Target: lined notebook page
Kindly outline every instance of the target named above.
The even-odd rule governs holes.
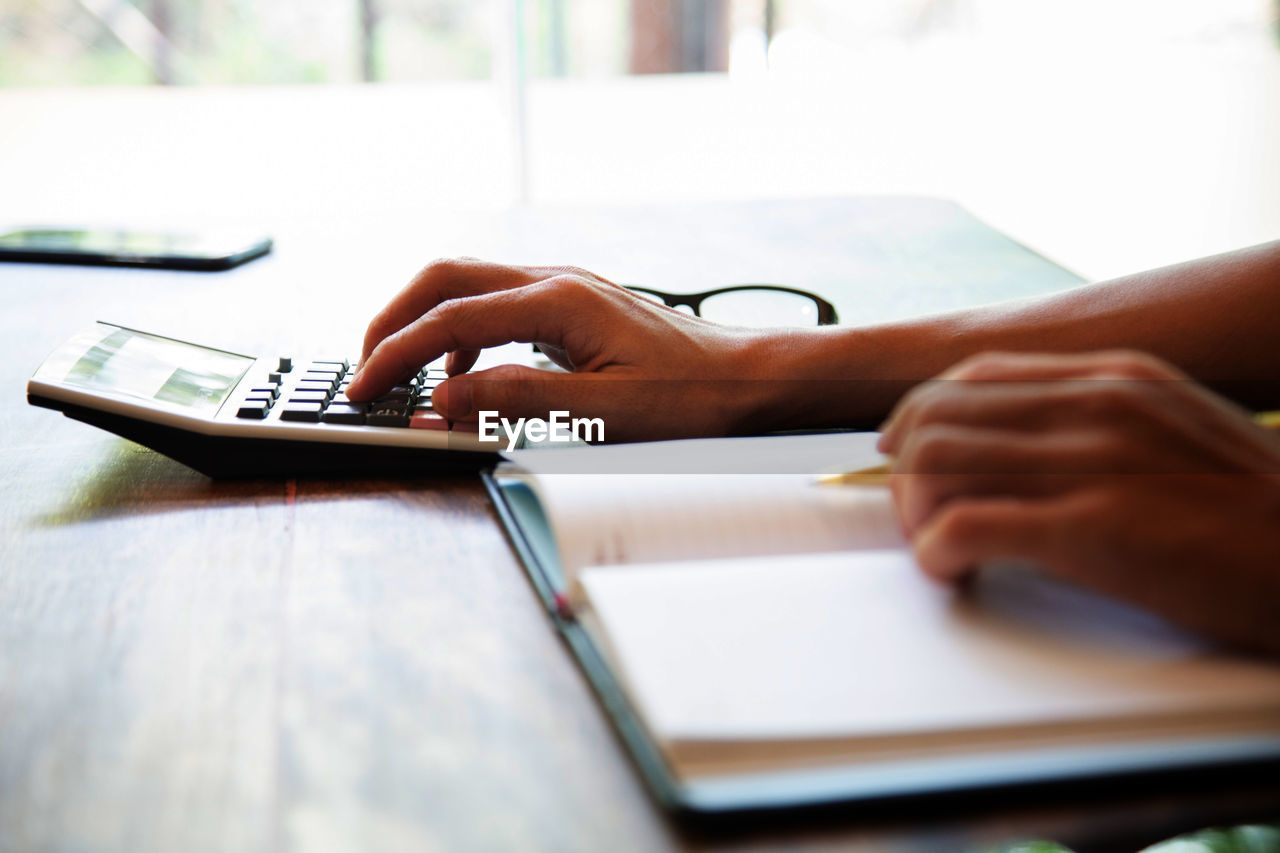
[[[651,475],[629,474],[606,480],[588,475],[548,475],[540,477],[535,487],[551,522],[566,574],[570,581],[583,566],[718,558],[766,554],[813,553],[889,547],[902,544],[887,489],[817,487],[809,475]]]
[[[902,541],[886,488],[821,487],[814,484],[815,473],[878,463],[872,433],[752,439],[668,442],[563,451],[534,451],[513,455],[537,494],[554,533],[564,569],[570,580],[582,566],[783,553],[809,553],[900,546]],[[707,473],[714,471],[770,471],[787,473]],[[655,470],[691,473],[636,473]],[[499,476],[511,476],[511,469],[502,469]]]

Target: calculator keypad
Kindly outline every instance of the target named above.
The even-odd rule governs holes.
[[[351,380],[351,364],[346,360],[320,360],[302,364],[293,364],[291,359],[280,358],[278,369],[248,391],[236,414],[238,418],[263,420],[276,410],[279,420],[298,423],[314,423],[442,430],[450,429],[449,422],[433,412],[431,398],[434,389],[448,374],[440,368],[424,367],[407,382],[396,386],[373,402],[354,402],[344,393]]]

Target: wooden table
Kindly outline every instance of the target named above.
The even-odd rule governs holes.
[[[717,281],[778,276],[831,293],[846,316],[886,316],[920,307],[898,296],[878,298],[839,273],[849,257],[838,238],[857,244],[891,202],[830,201],[626,210],[522,211],[500,216],[452,217],[427,228],[380,227],[342,243],[323,229],[286,238],[273,256],[230,273],[200,274],[11,265],[0,267],[3,298],[0,423],[0,850],[599,850],[843,848],[938,851],[1015,838],[1056,837],[1088,849],[1123,849],[1208,822],[1275,815],[1280,790],[1136,791],[1124,799],[1041,798],[1017,805],[989,799],[936,811],[853,813],[813,823],[766,826],[715,837],[683,833],[654,806],[530,588],[477,481],[470,478],[214,482],[148,450],[24,403],[24,383],[44,355],[78,328],[99,317],[248,352],[357,345],[366,317],[426,257],[457,252],[514,258],[554,253],[622,278],[688,287],[714,268]],[[911,235],[900,228],[877,237],[889,256],[909,257]],[[1017,277],[991,283],[985,297],[1015,294]],[[808,220],[846,223],[826,230],[798,227]]]

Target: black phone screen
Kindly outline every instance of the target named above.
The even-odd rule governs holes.
[[[0,232],[0,259],[32,261],[170,267],[196,269],[224,269],[266,253],[271,247],[271,239],[230,234],[198,234],[192,233],[98,229],[52,228],[22,228]]]

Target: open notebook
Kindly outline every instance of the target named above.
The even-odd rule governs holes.
[[[697,812],[776,807],[1280,758],[1280,664],[1234,656],[1143,612],[1049,579],[1030,567],[988,567],[967,590],[945,589],[922,576],[901,539],[886,489],[815,486],[814,475],[877,462],[870,434],[834,434],[517,452],[487,480],[495,501],[536,586],[659,797],[677,807]]]

